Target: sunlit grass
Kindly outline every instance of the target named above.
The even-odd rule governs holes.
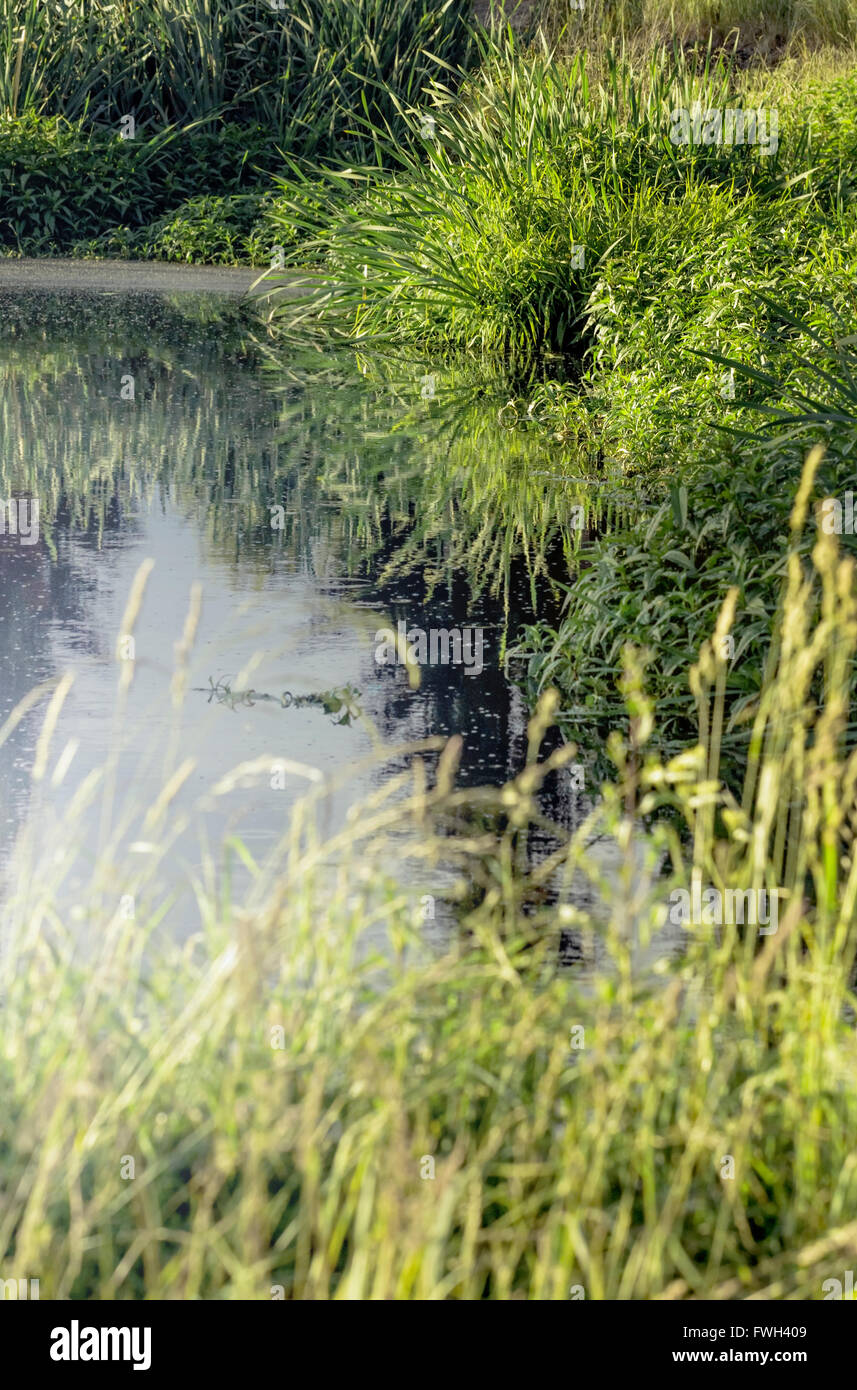
[[[729,335],[752,343],[760,326],[752,291],[775,289],[802,308],[818,281],[838,295],[844,293],[812,248],[834,240],[853,246],[851,179],[853,72],[815,88],[808,79],[796,96],[789,79],[742,74],[730,58],[709,58],[701,72],[680,52],[662,51],[642,63],[615,52],[594,76],[588,54],[565,61],[547,51],[523,53],[514,43],[483,40],[479,75],[450,89],[436,82],[408,113],[409,141],[400,133],[376,140],[384,165],[327,170],[294,164],[267,216],[287,254],[282,300],[275,272],[262,283],[279,329],[291,340],[313,333],[357,343],[422,344],[438,352],[520,356],[551,350],[582,370],[588,394],[603,395],[623,423],[622,397],[648,417],[672,384],[695,385],[685,348],[717,345]],[[776,147],[671,143],[672,111],[740,106],[778,111]]]
[[[677,37],[684,42],[739,42],[762,59],[779,58],[783,49],[849,44],[857,39],[857,19],[849,0],[671,0],[586,0],[582,6],[567,0],[541,0],[536,6],[536,18],[554,38],[560,36],[568,46],[584,43],[591,46],[601,37],[619,37],[649,45]],[[506,12],[515,10],[515,0],[506,0]]]

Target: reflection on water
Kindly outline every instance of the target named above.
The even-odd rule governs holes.
[[[0,728],[34,687],[46,686],[0,747],[0,856],[7,857],[24,821],[38,808],[40,838],[76,836],[76,874],[100,856],[146,839],[130,814],[122,827],[123,807],[149,807],[183,760],[193,761],[171,802],[171,811],[203,803],[203,814],[182,827],[180,818],[168,863],[175,877],[190,879],[198,862],[200,829],[214,846],[228,833],[238,835],[254,857],[277,840],[295,797],[306,788],[301,774],[239,786],[215,798],[211,792],[234,765],[271,757],[294,760],[331,777],[344,764],[368,758],[377,737],[399,745],[431,734],[461,733],[461,781],[498,783],[520,770],[525,750],[525,707],[502,669],[506,634],[513,636],[537,585],[549,583],[548,558],[570,542],[563,502],[532,475],[534,444],[498,424],[496,402],[473,400],[454,382],[436,391],[418,370],[407,380],[318,356],[273,368],[235,311],[190,295],[171,302],[145,296],[5,295],[0,298],[0,499],[38,498],[40,534],[36,545],[0,534]],[[404,667],[375,661],[378,629],[479,627],[484,635],[484,670],[471,676],[463,665],[426,665],[412,690]],[[119,656],[134,659],[132,680],[120,721],[117,718],[118,642],[135,574],[147,559],[153,563],[133,632]],[[45,773],[34,790],[30,779],[49,698],[62,672],[72,672]],[[376,762],[357,771],[346,790],[331,791],[326,815],[336,827],[354,801],[386,774]],[[114,756],[109,825],[101,794],[73,805],[73,831],[59,820],[88,776]],[[181,701],[172,675],[197,584],[201,603]],[[358,692],[364,718],[343,721],[335,709],[306,697],[347,687]],[[552,785],[549,811],[566,822],[574,814],[578,793],[569,785]],[[212,680],[237,691],[275,693],[277,700],[209,698]]]

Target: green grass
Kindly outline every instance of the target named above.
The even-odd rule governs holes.
[[[226,262],[247,261],[261,252],[257,237],[235,236],[228,202],[201,221],[179,205],[205,197],[228,198],[252,188],[261,198],[286,157],[329,165],[393,163],[399,169],[414,157],[403,113],[424,112],[430,87],[459,85],[481,51],[485,69],[476,91],[473,131],[458,122],[457,135],[473,140],[482,175],[461,191],[438,155],[434,172],[434,211],[426,204],[425,216],[456,216],[474,197],[487,196],[474,239],[464,231],[462,292],[476,273],[483,287],[497,272],[479,243],[490,232],[500,234],[503,268],[510,276],[508,313],[491,315],[486,333],[512,333],[522,339],[567,334],[566,310],[577,305],[566,275],[550,288],[550,266],[566,245],[556,226],[556,197],[578,199],[582,190],[554,167],[531,189],[508,169],[507,186],[487,175],[497,145],[493,117],[518,131],[533,111],[533,84],[541,88],[543,113],[566,97],[538,60],[497,99],[503,69],[487,59],[495,40],[473,34],[470,6],[462,0],[300,0],[283,10],[249,0],[178,0],[166,6],[146,1],[130,9],[118,0],[74,0],[53,9],[31,0],[0,0],[0,205],[8,209],[0,228],[0,244],[26,254],[106,252]],[[660,0],[605,6],[595,0],[582,12],[547,0],[533,9],[527,33],[550,35],[562,52],[589,52],[591,70],[607,75],[605,40],[620,37],[644,64],[653,44],[694,35],[705,45],[726,38],[747,7],[685,5],[669,11]],[[792,38],[782,70],[823,68],[857,39],[854,16],[837,0],[761,6],[750,27]],[[575,129],[581,105],[572,92],[566,120],[554,108],[547,133],[536,120],[534,153],[553,164],[550,133],[563,139]],[[611,92],[599,112],[614,135],[624,117]],[[132,116],[136,137],[117,155],[121,123]],[[419,228],[419,199],[397,210]],[[624,188],[612,209],[619,226],[628,199]],[[596,157],[581,184],[605,177]],[[644,137],[653,109],[649,95],[639,135]],[[231,161],[219,156],[220,138],[229,145]],[[164,236],[164,218],[183,224]],[[454,131],[444,131],[455,161]],[[645,177],[638,195],[648,201]],[[168,142],[169,169],[161,158]]]
[[[189,198],[138,230],[120,226],[86,240],[75,241],[73,254],[112,255],[172,262],[268,266],[272,256],[271,237],[265,235],[264,214],[268,197],[263,191],[231,195],[200,195]]]
[[[267,214],[290,245],[290,274],[310,256],[302,298],[269,296],[272,318],[287,342],[313,338],[491,364],[541,362],[543,376],[515,384],[502,414],[506,423],[544,428],[564,449],[566,482],[541,483],[540,503],[586,506],[587,533],[568,556],[566,607],[559,621],[544,619],[528,631],[517,649],[528,658],[532,693],[556,684],[563,694],[563,728],[600,746],[622,702],[616,683],[628,637],[647,649],[660,735],[673,750],[685,741],[694,709],[681,677],[731,582],[741,589],[727,702],[729,781],[741,778],[746,734],[739,722],[758,696],[784,562],[788,505],[806,447],[817,437],[828,447],[820,476],[831,493],[848,487],[857,414],[849,340],[857,314],[857,203],[855,189],[857,71],[850,58],[821,70],[785,65],[774,73],[742,73],[726,58],[711,59],[701,73],[681,53],[662,51],[642,62],[615,54],[591,76],[586,55],[567,60],[485,40],[480,73],[453,91],[434,88],[430,139],[418,135],[425,112],[413,113],[410,145],[391,136],[384,168],[338,172],[300,182],[296,168]],[[737,104],[779,111],[779,146],[767,157],[756,148],[671,144],[670,112],[697,102],[715,109]],[[502,518],[508,488],[496,490]]]
[[[75,0],[49,8],[34,0],[2,0],[0,7],[0,111],[7,115],[60,116],[118,129],[123,117],[132,113],[146,137],[168,125],[181,127],[216,114],[239,124],[262,125],[277,142],[307,153],[329,151],[348,139],[348,128],[356,114],[383,115],[392,111],[396,94],[408,98],[445,62],[462,59],[468,43],[462,7],[447,0],[293,0],[279,8],[246,0],[146,0],[131,7],[119,0]]]
[[[0,119],[0,245],[9,252],[35,255],[86,248],[86,243],[113,237],[131,245],[144,244],[147,233],[157,241],[171,219],[192,222],[184,205],[203,188],[217,188],[227,215],[208,220],[208,237],[200,239],[199,228],[188,228],[183,239],[194,251],[207,242],[216,253],[242,199],[254,190],[261,201],[259,165],[272,158],[270,139],[262,129],[201,127],[183,131],[174,128],[137,141],[123,141],[83,122],[70,123],[61,118],[41,119],[31,115],[14,120]]]
[[[261,198],[287,152],[318,158],[370,157],[374,142],[370,127],[394,119],[397,101],[413,101],[429,78],[468,58],[470,39],[463,8],[452,0],[297,0],[280,10],[256,0],[182,0],[166,5],[148,0],[130,7],[121,0],[76,0],[48,7],[33,0],[0,0],[0,245],[25,255],[105,252],[218,262],[270,262],[269,248],[235,227],[242,214],[233,197],[252,191]],[[198,199],[229,199],[211,206],[199,217]],[[133,139],[120,138],[127,117],[134,118]]]
[[[437,84],[410,120],[410,142],[392,136],[380,147],[385,167],[329,171],[326,200],[318,202],[323,170],[314,170],[315,204],[307,208],[305,164],[285,181],[270,218],[293,248],[290,269],[313,264],[303,305],[289,298],[281,310],[284,333],[309,327],[353,341],[428,345],[442,351],[481,351],[490,356],[553,351],[580,361],[594,387],[621,379],[620,395],[633,371],[641,368],[654,401],[653,373],[658,370],[680,389],[699,376],[699,365],[682,361],[689,346],[715,346],[728,333],[753,343],[764,316],[754,311],[754,289],[789,289],[799,310],[821,280],[831,286],[823,259],[828,241],[854,242],[851,180],[857,128],[853,121],[854,70],[816,89],[764,80],[753,85],[726,60],[712,61],[700,76],[683,56],[662,51],[642,67],[614,54],[603,77],[591,78],[585,56],[567,62],[483,40],[483,67],[457,94]],[[757,146],[673,145],[670,111],[697,102],[704,108],[740,105],[779,110],[779,147],[766,158]],[[839,294],[851,291],[844,265]]]
[[[7,38],[0,50],[0,235],[7,248],[115,249],[187,259],[263,259],[276,244],[308,280],[304,301],[272,298],[273,372],[290,373],[281,414],[223,402],[207,466],[207,544],[234,553],[232,528],[267,530],[269,498],[340,495],[328,523],[358,554],[387,552],[386,578],[427,561],[429,584],[461,571],[498,593],[523,559],[534,587],[560,549],[571,581],[564,615],[525,634],[535,712],[527,768],[505,789],[457,790],[454,739],[429,790],[423,748],[412,750],[330,841],[311,769],[290,765],[312,788],[264,863],[235,838],[205,860],[195,885],[200,931],[180,946],[166,936],[160,871],[177,828],[170,792],[133,812],[152,853],[119,861],[110,766],[82,785],[49,845],[28,829],[0,918],[0,1089],[0,1262],[40,1280],[43,1298],[555,1298],[818,1298],[857,1254],[855,955],[857,948],[857,762],[852,711],[857,643],[854,557],[816,530],[811,510],[849,481],[857,413],[853,383],[855,75],[848,63],[756,74],[675,54],[571,61],[483,38],[481,72],[438,75],[422,48],[427,14],[457,44],[452,12],[343,2],[317,9],[315,38],[276,32],[296,65],[291,86],[275,77],[270,18],[246,6],[186,8],[73,5],[53,30],[39,8],[0,7]],[[202,353],[174,470],[170,354],[147,361],[154,385],[145,438],[162,437],[166,473],[128,466],[106,393],[100,474],[82,474],[77,379],[114,380],[118,326],[105,306],[73,349],[47,341],[35,367],[27,338],[41,327],[9,319],[3,406],[9,438],[0,476],[43,497],[46,540],[61,507],[96,532],[127,468],[131,490],[166,485],[197,495],[193,462],[210,441],[211,354]],[[325,412],[293,390],[300,373],[276,354],[308,339],[411,354],[410,388],[432,451],[418,478],[401,441],[402,369],[362,359],[378,439],[331,440]],[[523,852],[541,778],[578,755],[573,744],[538,762],[550,721],[602,740],[605,785],[581,826],[540,864]],[[658,940],[671,890],[781,888],[779,931],[693,929],[675,953]],[[727,104],[737,97],[781,111],[779,152],[672,147],[663,126],[673,104]],[[104,796],[104,853],[85,864],[55,855],[83,807]],[[462,407],[445,432],[418,391],[424,363],[440,360]],[[53,693],[34,771],[35,803],[61,755],[63,685]],[[146,110],[134,150],[104,131],[130,97]],[[836,7],[801,9],[809,38],[847,37]],[[179,748],[193,608],[172,689],[173,743]],[[474,430],[468,399],[502,384],[494,424]],[[423,895],[449,900],[451,928],[426,938]],[[287,157],[273,191],[258,174],[275,131]],[[540,430],[557,437],[540,462],[569,480],[540,481],[529,445]],[[299,469],[277,455],[274,437],[303,441]],[[585,546],[569,534],[568,507],[585,502]],[[348,63],[327,67],[316,37],[334,37]],[[583,968],[559,965],[569,932],[583,948]],[[119,630],[132,632],[146,577],[140,576]],[[245,896],[231,894],[231,864],[250,872]],[[736,399],[720,394],[728,364],[736,364]],[[56,196],[64,169],[73,171],[72,197]],[[225,100],[233,121],[206,132]],[[136,903],[132,922],[116,911],[123,893]],[[270,776],[270,760],[234,776]],[[655,4],[632,22],[658,26]],[[683,7],[689,26],[713,16]]]
[[[556,704],[549,700],[530,725],[530,764],[508,788],[466,793],[455,790],[456,744],[448,745],[434,790],[426,790],[419,749],[330,843],[316,824],[325,789],[310,793],[270,861],[257,865],[234,844],[253,877],[245,902],[221,897],[213,863],[199,879],[200,933],[180,949],[162,939],[157,871],[172,831],[169,795],[138,814],[158,850],[119,874],[103,855],[72,905],[63,884],[73,867],[26,838],[17,893],[3,910],[1,1082],[5,1099],[0,1247],[4,1265],[40,1277],[42,1297],[366,1298],[622,1298],[823,1298],[822,1281],[839,1275],[857,1251],[853,1135],[857,1109],[857,1039],[852,1025],[857,873],[853,852],[857,766],[843,739],[857,635],[853,564],[825,537],[808,567],[794,549],[764,692],[755,719],[745,790],[737,802],[717,784],[723,670],[716,643],[706,643],[690,677],[698,699],[701,744],[665,764],[648,748],[653,724],[634,655],[625,654],[628,718],[610,740],[615,779],[580,828],[549,861],[524,871],[518,849],[543,774],[537,751]],[[689,930],[683,951],[644,969],[640,954],[656,938],[672,888],[694,881],[724,887],[782,887],[779,931],[761,940],[753,929]],[[422,893],[453,894],[441,863],[483,894],[450,937],[429,950],[422,933]],[[577,931],[596,973],[557,969],[559,933]],[[49,772],[62,730],[60,691],[46,723],[37,777]],[[509,818],[501,839],[473,832],[493,809]],[[793,512],[795,544],[805,520],[810,475]],[[135,896],[136,920],[115,914],[120,891]],[[408,888],[388,866],[411,859],[416,875]],[[142,577],[121,626],[132,632]],[[76,803],[100,795],[91,778]],[[729,629],[728,602],[716,630]]]
[[[809,320],[802,320],[770,301],[763,303],[779,327],[761,345],[769,355],[764,371],[730,356],[709,354],[720,367],[733,371],[739,388],[762,389],[765,397],[724,429],[718,446],[709,440],[707,460],[693,467],[684,456],[667,486],[661,477],[641,486],[608,530],[590,523],[590,544],[577,553],[578,565],[567,588],[563,614],[558,624],[542,621],[528,629],[520,648],[528,656],[531,693],[556,684],[570,697],[562,720],[567,731],[597,744],[621,705],[615,677],[621,647],[630,639],[647,649],[659,727],[667,749],[686,737],[693,704],[679,676],[712,619],[727,585],[738,586],[734,649],[725,683],[730,780],[741,777],[747,737],[746,721],[763,685],[767,644],[786,568],[789,498],[807,442],[818,441],[824,451],[817,472],[817,497],[840,497],[852,487],[857,425],[853,318],[840,315],[831,304],[818,301]],[[842,546],[854,555],[854,536],[843,535]],[[613,490],[622,497],[622,482],[614,478]],[[813,536],[803,542],[808,553]]]

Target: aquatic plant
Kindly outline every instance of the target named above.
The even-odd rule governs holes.
[[[350,685],[328,690],[295,695],[289,689],[277,694],[249,689],[233,689],[227,677],[220,677],[215,681],[213,677],[209,677],[209,687],[193,687],[195,693],[208,693],[209,701],[227,705],[231,708],[252,708],[258,703],[276,703],[283,709],[315,705],[331,716],[338,715],[332,722],[339,725],[349,725],[361,713],[359,703],[360,691]]]

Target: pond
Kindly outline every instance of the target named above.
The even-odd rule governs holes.
[[[505,653],[570,543],[567,515],[574,498],[551,491],[551,450],[526,434],[502,428],[496,397],[460,373],[363,361],[353,355],[275,352],[242,306],[211,295],[20,291],[0,294],[3,452],[0,462],[0,730],[0,861],[32,880],[48,875],[67,902],[82,894],[95,862],[115,862],[118,893],[127,855],[152,853],[153,828],[169,806],[169,845],[157,869],[171,893],[166,916],[182,932],[193,923],[195,877],[220,875],[225,839],[256,862],[279,840],[297,798],[314,784],[325,788],[325,827],[331,830],[400,763],[377,750],[453,733],[462,735],[461,783],[499,785],[520,770],[525,758],[528,708],[506,668]],[[545,788],[546,811],[571,825],[587,800],[574,778],[555,776]],[[148,575],[132,623],[125,608],[144,564]],[[410,679],[403,647],[419,660],[419,686]],[[235,767],[250,764],[254,773],[226,781]],[[194,639],[182,646],[190,613]]]

